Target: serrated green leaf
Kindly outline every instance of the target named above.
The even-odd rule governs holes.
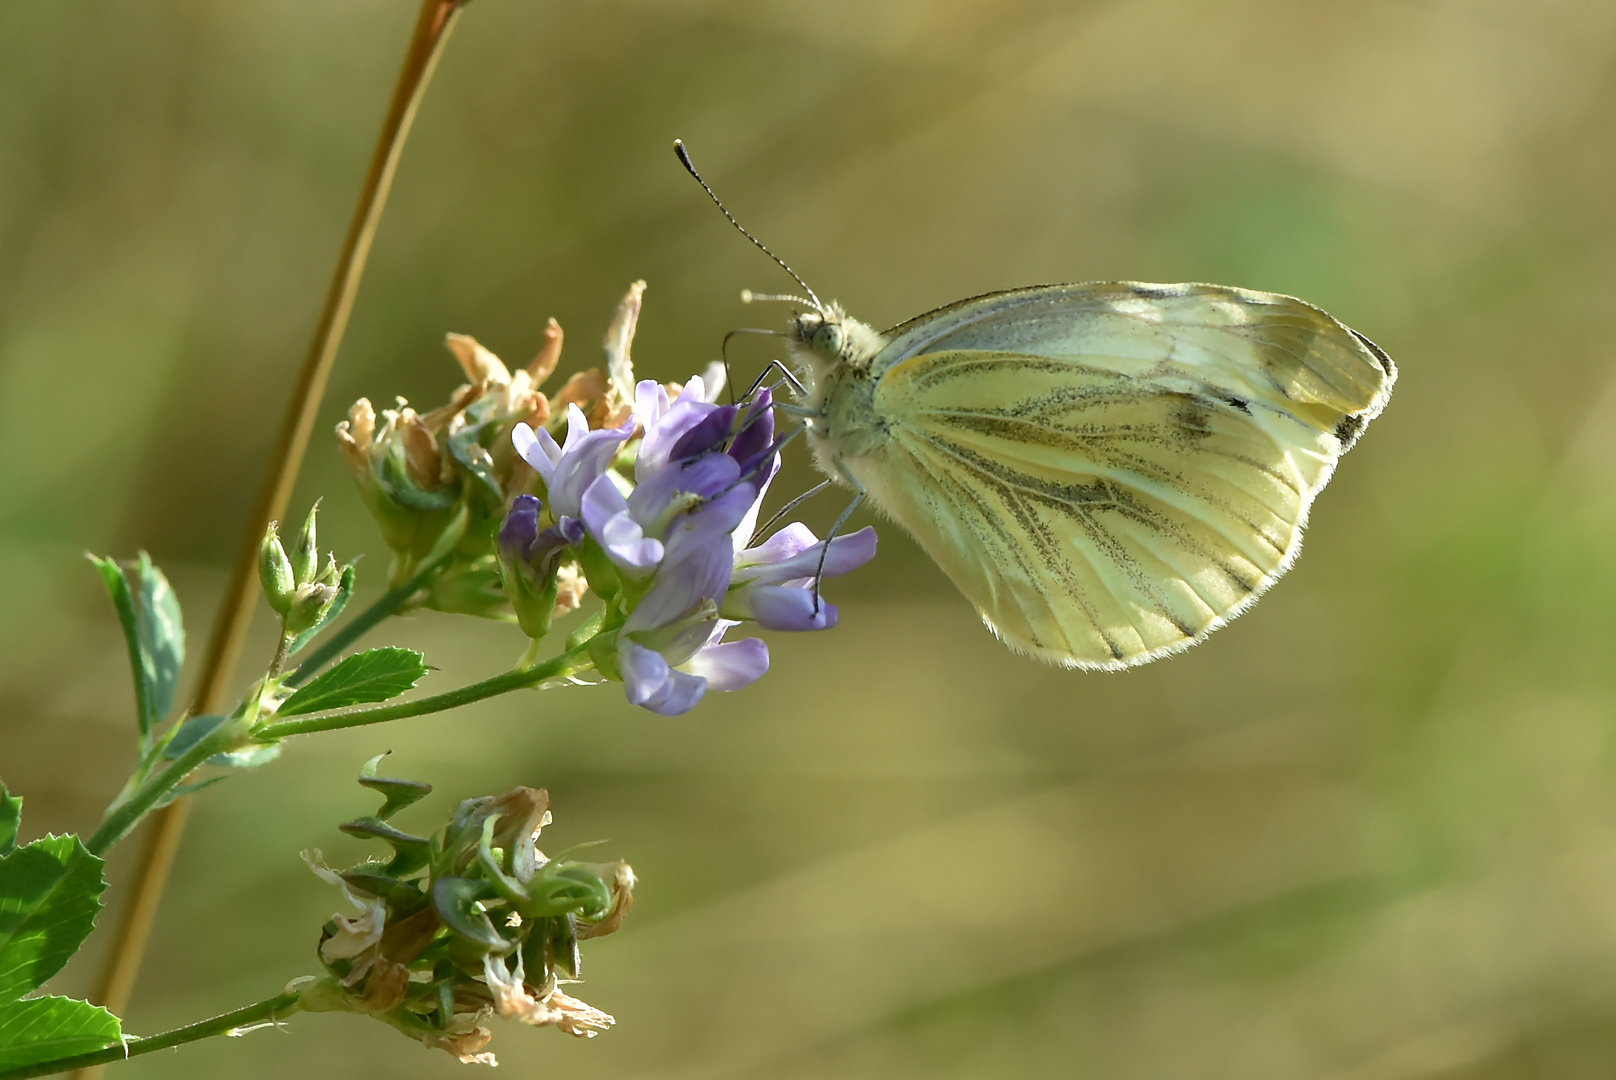
[[[0,785],[0,857],[8,854],[13,850],[20,825],[20,815],[23,800],[19,797],[12,796],[2,783]]]
[[[148,686],[145,674],[145,661],[141,644],[135,602],[127,580],[122,570],[114,560],[85,553],[100,574],[117,613],[124,634],[135,692],[137,723],[143,747],[151,729],[151,708],[148,702]]]
[[[420,653],[397,647],[381,647],[348,657],[300,688],[278,708],[277,717],[284,717],[344,707],[350,705],[385,701],[410,690],[428,670]]]
[[[343,612],[352,596],[356,578],[356,571],[353,562],[343,567],[338,583],[336,595],[320,620],[313,626],[297,635],[288,649],[288,656],[296,654]]]
[[[148,714],[145,730],[155,725],[167,715],[172,705],[185,650],[185,639],[181,607],[166,577],[152,563],[147,553],[141,551],[136,566],[136,576],[139,584],[137,623],[142,650]]]
[[[0,1070],[52,1061],[105,1048],[121,1041],[122,1033],[118,1019],[105,1009],[79,1000],[64,997],[49,996],[0,1004]]]
[[[12,1000],[37,988],[65,964],[92,930],[104,886],[102,860],[87,851],[76,835],[45,837],[0,858],[0,1002]]]
[[[368,760],[362,767],[358,782],[362,785],[383,794],[386,800],[375,816],[384,822],[399,810],[412,804],[431,793],[433,786],[424,782],[377,776],[377,765],[389,752],[385,752]]]

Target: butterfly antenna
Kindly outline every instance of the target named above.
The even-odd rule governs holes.
[[[789,265],[743,227],[725,207],[711,188],[695,168],[681,139],[674,142],[674,149],[681,163],[706,192],[723,214],[736,229],[788,273],[808,295],[814,308],[823,315],[826,311],[814,292],[807,284]]]

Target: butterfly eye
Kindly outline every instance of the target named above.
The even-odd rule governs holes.
[[[843,347],[844,339],[842,328],[836,323],[824,322],[813,332],[812,345],[816,351],[829,356],[839,356]]]

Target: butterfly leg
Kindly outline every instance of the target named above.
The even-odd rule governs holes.
[[[866,497],[868,491],[838,458],[835,463],[838,472],[854,490],[854,497],[842,511],[832,525],[823,542],[814,580],[814,602],[813,613],[817,618],[820,608],[820,590],[824,568],[828,555],[830,544],[850,516]]]
[[[772,371],[778,371],[784,380],[792,387],[793,391],[799,398],[806,396],[806,389],[796,375],[779,359],[771,359],[753,382],[744,396],[743,400],[751,397],[769,376]]]

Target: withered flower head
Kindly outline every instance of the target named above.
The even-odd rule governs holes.
[[[386,797],[378,813],[341,826],[350,835],[385,840],[394,851],[391,860],[365,862],[340,873],[327,868],[317,852],[304,855],[314,873],[339,888],[360,913],[356,916],[334,915],[324,928],[318,950],[326,975],[297,984],[300,1007],[314,1011],[343,1010],[371,1015],[430,1047],[443,1049],[465,1062],[496,1064],[483,1050],[492,1035],[485,1022],[495,1016],[588,1038],[613,1025],[614,1017],[558,990],[560,983],[579,979],[581,965],[580,942],[618,929],[632,905],[633,874],[626,863],[588,864],[547,858],[535,846],[541,830],[551,822],[548,793],[521,786],[503,795],[463,801],[445,826],[431,839],[401,831],[386,819],[430,791],[428,785],[376,776],[377,757],[362,769],[361,782]]]

